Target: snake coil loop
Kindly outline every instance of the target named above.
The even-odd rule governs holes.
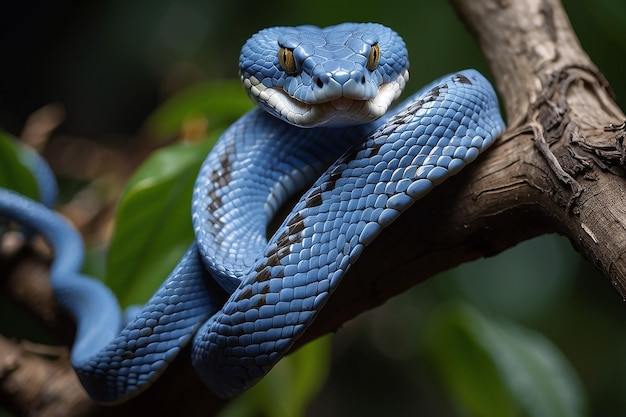
[[[244,115],[225,132],[206,159],[198,175],[192,200],[192,218],[196,239],[172,273],[134,319],[122,327],[120,310],[113,295],[103,284],[80,273],[82,246],[79,236],[59,216],[45,206],[13,192],[0,189],[0,214],[44,235],[53,244],[56,256],[51,269],[51,283],[58,301],[77,321],[77,335],[70,360],[82,383],[96,402],[120,402],[148,388],[191,340],[192,363],[203,381],[219,396],[232,396],[246,389],[268,372],[302,335],[367,246],[405,210],[450,176],[457,173],[487,148],[504,129],[495,92],[487,80],[473,69],[452,73],[429,84],[391,112],[387,110],[400,95],[408,79],[408,59],[405,44],[395,32],[381,25],[347,23],[327,28],[309,26],[269,28],[257,33],[243,46],[239,64],[243,85],[260,107]],[[304,194],[270,239],[266,238],[267,222],[285,201],[304,190]]]

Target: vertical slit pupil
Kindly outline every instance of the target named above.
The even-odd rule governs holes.
[[[380,48],[377,42],[371,46],[371,47],[368,58],[367,59],[366,67],[369,71],[373,71],[377,66],[379,62],[380,56]]]

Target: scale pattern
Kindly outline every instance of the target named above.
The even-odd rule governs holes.
[[[84,248],[79,235],[59,216],[44,205],[7,190],[0,189],[0,216],[5,215],[28,229],[41,233],[52,245],[55,251],[55,257],[50,269],[50,278],[55,298],[71,315],[77,324],[77,332],[71,355],[71,362],[83,385],[94,401],[113,403],[127,399],[130,393],[136,394],[149,386],[185,346],[199,326],[223,304],[226,293],[208,276],[194,242],[178,265],[136,317],[123,328],[121,311],[114,295],[103,283],[80,273],[84,256]]]
[[[363,250],[378,234],[419,198],[479,155],[504,129],[495,93],[486,79],[471,69],[438,79],[407,100],[399,109],[374,121],[400,93],[408,77],[408,61],[404,44],[394,31],[375,24],[344,24],[329,28],[272,28],[254,36],[243,48],[239,71],[251,97],[267,109],[270,95],[274,116],[292,116],[301,110],[293,97],[286,97],[283,92],[298,91],[309,100],[320,100],[326,114],[348,112],[351,116],[335,118],[331,124],[356,119],[361,125],[302,129],[292,125],[300,118],[316,124],[315,117],[299,115],[286,123],[260,110],[251,111],[227,130],[203,164],[194,189],[192,216],[196,239],[178,265],[147,304],[125,324],[115,297],[103,283],[80,274],[83,252],[81,237],[59,216],[42,204],[0,188],[0,215],[23,225],[27,230],[40,233],[54,246],[55,258],[51,267],[51,283],[57,300],[77,322],[77,333],[71,356],[72,364],[84,386],[95,401],[112,403],[123,401],[147,388],[192,338],[192,363],[203,381],[218,395],[233,396],[252,385],[272,367],[306,329]],[[268,241],[268,224],[281,206],[301,190],[307,190]],[[290,48],[298,74],[284,74],[276,52],[279,47]],[[35,167],[41,187],[51,187],[50,171],[31,159],[27,165]],[[352,99],[356,94],[377,95],[364,105]],[[41,196],[50,205],[54,190]],[[339,96],[329,108],[325,100]],[[263,48],[255,42],[266,39]]]
[[[266,226],[287,200],[314,182],[324,170],[352,145],[362,142],[368,131],[372,129],[371,124],[332,129],[328,128],[302,129],[285,123],[257,108],[242,117],[225,132],[202,165],[194,191],[192,217],[196,239],[206,266],[229,294],[237,288],[243,276],[262,253],[267,243]]]
[[[140,312],[105,346],[94,353],[83,358],[72,357],[73,365],[83,385],[93,399],[100,402],[118,402],[111,399],[125,399],[129,393],[137,393],[148,387],[167,367],[187,344],[200,325],[223,303],[224,293],[207,274],[195,244],[192,244],[178,265]],[[74,352],[81,351],[74,348]]]
[[[224,396],[231,396],[252,385],[274,365],[306,329],[363,250],[379,233],[417,200],[478,156],[502,131],[503,125],[493,90],[482,76],[475,71],[469,70],[443,78],[409,100],[407,104],[369,137],[365,143],[355,146],[341,157],[301,198],[221,311],[201,328],[194,341],[194,363],[207,385],[215,392]]]
[[[403,90],[408,77],[408,54],[403,40],[396,32],[379,24],[372,23],[364,24],[346,23],[321,29],[311,26],[287,27],[276,27],[263,30],[252,36],[243,46],[239,64],[241,78],[251,98],[265,111],[300,127],[353,125],[372,121],[384,115]],[[294,72],[283,71],[277,52],[280,47],[288,48],[293,55]],[[373,49],[379,59],[374,68],[368,69],[368,58]]]

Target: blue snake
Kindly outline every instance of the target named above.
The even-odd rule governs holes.
[[[259,105],[228,128],[205,160],[198,175],[192,199],[192,218],[196,239],[164,283],[136,316],[125,322],[114,295],[104,284],[81,274],[83,247],[79,235],[48,207],[8,190],[0,189],[0,215],[43,235],[56,250],[50,278],[56,300],[76,319],[77,332],[71,355],[72,365],[90,396],[98,402],[121,402],[149,387],[187,343],[192,343],[192,363],[205,384],[219,396],[231,397],[250,387],[267,373],[302,335],[365,248],[406,209],[478,156],[504,129],[495,92],[487,80],[475,70],[464,70],[439,78],[390,111],[391,104],[400,96],[408,79],[408,58],[405,43],[394,31],[379,24],[347,23],[325,28],[309,26],[269,28],[254,34],[243,46],[239,63],[240,76],[247,93]],[[270,239],[266,238],[268,223],[291,197],[306,190]]]

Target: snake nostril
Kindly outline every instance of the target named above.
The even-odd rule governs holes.
[[[361,80],[361,84],[365,84],[366,82],[365,76],[363,75],[362,74]]]
[[[315,82],[317,86],[317,87],[322,88],[324,85],[323,80],[322,82],[321,78],[317,78]]]

